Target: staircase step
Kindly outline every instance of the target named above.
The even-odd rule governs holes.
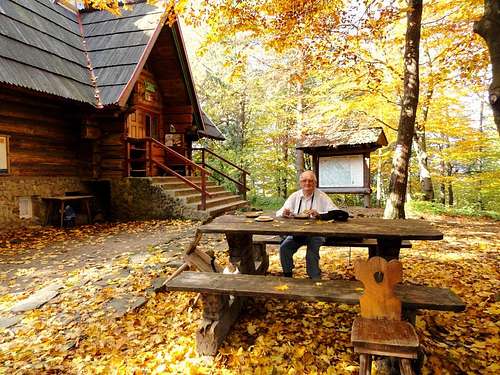
[[[181,181],[175,176],[156,176],[152,178],[155,183],[158,182],[174,182]],[[195,182],[193,181],[201,182],[201,176],[182,176],[189,180]],[[209,181],[207,178],[207,182]]]
[[[177,179],[175,180],[177,181],[159,182],[153,184],[156,185],[161,185],[163,189],[170,190],[176,190],[186,188],[191,188],[190,186],[181,180]],[[206,185],[208,187],[206,188],[213,186],[218,186],[215,182],[207,181]],[[195,181],[193,182],[199,186],[201,186],[201,184]]]
[[[207,199],[206,204],[206,208],[209,209],[209,208],[230,203],[237,201],[241,199],[239,196],[235,195],[231,195],[229,196],[228,196],[212,198]],[[198,201],[188,204],[196,206],[198,210],[200,210],[201,200]]]
[[[177,197],[183,197],[192,195],[197,193],[199,195],[200,193],[196,190],[194,188],[188,187],[182,187],[184,188],[168,189],[169,193],[170,193]],[[207,186],[207,191],[210,192],[221,192],[225,191],[223,187],[215,185],[216,186]]]
[[[230,203],[213,207],[207,209],[206,212],[207,212],[212,216],[216,216],[224,213],[230,211],[238,209],[249,205],[249,201],[241,200],[240,198],[240,200]]]
[[[185,199],[186,203],[190,204],[191,203],[200,203],[201,201],[201,193],[198,192],[193,189],[193,193],[189,195],[185,195],[181,198]],[[234,194],[230,192],[223,190],[219,190],[221,191],[209,191],[212,195],[212,197],[208,198],[207,201],[218,198],[233,196],[234,196]]]

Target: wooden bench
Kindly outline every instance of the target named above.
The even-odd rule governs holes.
[[[369,258],[377,255],[377,239],[347,239],[349,238],[341,239],[331,239],[327,238],[327,239],[323,246],[342,247],[365,247],[369,249]],[[253,242],[256,254],[262,254],[266,253],[266,244],[273,244],[279,245],[283,239],[279,236],[267,235],[253,235]],[[401,244],[401,248],[411,248],[412,246],[411,241],[403,240]]]
[[[165,283],[165,289],[172,291],[187,291],[201,293],[204,308],[203,321],[197,335],[197,350],[200,354],[209,355],[214,355],[237,317],[242,303],[241,297],[260,297],[293,300],[321,301],[354,305],[359,303],[359,298],[363,291],[363,284],[357,281],[343,280],[327,280],[315,281],[307,279],[300,279],[244,274],[224,274],[212,272],[192,272],[186,271]],[[402,302],[405,317],[414,325],[417,309],[423,309],[459,312],[465,310],[465,304],[458,296],[449,289],[404,284],[396,286],[395,292]],[[230,295],[235,297],[230,299]]]

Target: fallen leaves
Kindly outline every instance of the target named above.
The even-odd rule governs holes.
[[[277,286],[273,289],[276,289],[278,291],[285,291],[289,289],[289,286],[285,284]]]
[[[155,293],[150,291],[152,281],[160,275],[169,259],[165,252],[151,246],[137,256],[124,253],[108,263],[88,265],[60,273],[64,281],[60,295],[40,308],[27,313],[20,322],[0,334],[0,372],[94,374],[98,373],[241,374],[355,374],[359,369],[359,358],[350,347],[350,332],[353,318],[359,314],[358,307],[320,302],[312,303],[262,299],[250,304],[231,331],[216,357],[211,361],[196,355],[195,336],[202,310],[191,293]],[[445,240],[433,242],[415,241],[413,249],[401,251],[405,281],[426,285],[450,287],[468,303],[464,313],[422,311],[417,317],[416,327],[425,354],[424,373],[466,373],[493,374],[499,371],[499,333],[498,318],[500,307],[496,293],[498,289],[498,223],[468,220],[448,223],[442,220],[435,223],[446,233]],[[324,274],[331,277],[353,279],[353,269],[348,248],[324,248],[321,263]],[[110,301],[126,300],[127,296],[147,296],[147,302],[139,309],[114,318],[107,309]],[[213,250],[220,264],[228,264],[227,245],[221,236],[204,236],[202,248]],[[103,231],[86,229],[78,234],[81,241],[99,242],[103,238],[113,239],[120,232],[110,227],[102,227]],[[9,243],[11,249],[27,249],[33,244],[32,253],[38,254],[41,243],[29,236],[26,243],[18,233],[18,241],[3,240],[2,244]],[[0,312],[8,309],[28,294],[3,293],[0,297]],[[119,228],[141,235],[156,227],[154,223],[140,223],[137,230],[130,223]],[[298,250],[295,275],[305,279],[305,250]],[[276,247],[271,247],[270,272],[279,276],[281,272]],[[50,228],[46,228],[56,241],[73,241]],[[23,263],[17,269],[20,275],[37,273]],[[366,257],[366,250],[355,249],[351,253],[352,258]],[[0,273],[0,280],[8,281],[12,274]],[[49,236],[39,232],[40,237],[47,239],[43,246],[50,246]],[[187,223],[174,223],[170,229],[175,231]],[[180,252],[184,246],[177,242],[171,246]],[[287,290],[288,284],[278,285],[279,290]],[[471,231],[476,232],[473,240],[467,234]],[[123,240],[122,246],[131,246],[130,242]],[[173,270],[161,275],[167,277]],[[187,235],[185,247],[190,243]]]

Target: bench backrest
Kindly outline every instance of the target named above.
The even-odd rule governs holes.
[[[368,260],[356,260],[354,266],[356,278],[362,282],[364,286],[364,293],[360,298],[361,316],[370,319],[378,319],[401,320],[401,312],[402,306],[401,302],[394,292],[394,288],[402,279],[402,264],[397,260],[392,260],[388,262],[383,258],[379,257],[373,257]]]

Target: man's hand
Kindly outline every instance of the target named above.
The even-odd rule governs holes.
[[[282,214],[283,217],[291,217],[292,215],[292,213],[290,209],[286,208],[284,208]]]
[[[306,213],[312,218],[317,218],[319,216],[319,212],[318,211],[314,209],[309,209],[311,210],[306,210],[305,213]]]

